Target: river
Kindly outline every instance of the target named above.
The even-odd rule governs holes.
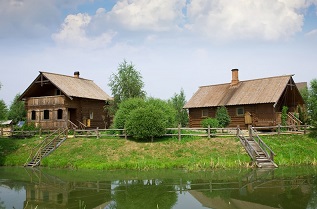
[[[119,170],[113,171],[78,170],[51,169],[39,168],[35,169],[19,167],[0,167],[0,208],[29,209],[71,208],[88,209],[198,209],[202,208],[223,209],[310,209],[317,208],[317,168],[313,167],[280,168],[269,170],[259,169],[226,170],[200,171],[168,170],[138,171]]]

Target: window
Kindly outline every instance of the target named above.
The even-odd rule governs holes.
[[[204,109],[202,109],[202,117],[208,117],[208,109],[206,108]]]
[[[36,120],[36,111],[33,110],[31,113],[31,120]]]
[[[48,120],[49,118],[49,110],[44,110],[44,120]]]
[[[57,112],[57,119],[63,119],[63,110],[62,109],[58,109]]]
[[[93,119],[93,112],[91,110],[89,119]]]
[[[240,107],[236,108],[236,115],[239,116],[244,116],[244,107]]]

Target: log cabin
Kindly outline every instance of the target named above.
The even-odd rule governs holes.
[[[230,83],[219,84],[217,85],[201,86],[197,91],[185,105],[184,108],[189,110],[189,127],[201,127],[201,121],[208,117],[214,118],[218,107],[225,106],[231,119],[229,127],[238,127],[245,129],[250,125],[264,127],[273,126],[281,124],[281,114],[283,106],[287,106],[290,116],[288,117],[293,117],[291,113],[295,113],[298,107],[303,107],[304,101],[293,79],[293,75],[287,75],[272,77],[251,80],[239,81],[238,69],[232,69],[232,78]]]
[[[110,126],[110,117],[105,109],[105,105],[110,103],[108,102],[113,99],[91,80],[85,79],[80,77],[80,73],[76,71],[73,76],[64,75],[46,72],[41,72],[25,91],[21,94],[20,99],[24,101],[27,114],[27,124],[35,124],[35,126],[44,129],[48,129],[52,130],[65,127],[72,128],[84,128],[104,128]]]

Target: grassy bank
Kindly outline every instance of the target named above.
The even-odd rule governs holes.
[[[182,168],[190,170],[206,170],[214,168],[231,168],[248,167],[250,160],[237,138],[233,137],[225,137],[223,138],[190,138],[184,139],[180,142],[174,138],[167,138],[161,139],[153,143],[141,142],[119,138],[71,138],[66,140],[62,146],[42,161],[43,166],[55,168],[70,168],[105,169],[109,170],[116,169],[150,169],[173,168]],[[305,136],[286,135],[288,136],[269,136],[263,137],[264,141],[278,154],[275,158],[277,164],[281,166],[298,165],[316,165],[317,161],[317,148],[316,141]],[[0,139],[0,165],[13,166],[20,166],[24,164],[29,155],[31,148],[38,144],[41,140],[35,137],[30,139]]]

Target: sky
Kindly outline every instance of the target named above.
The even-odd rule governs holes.
[[[18,93],[23,93],[39,74],[40,71],[73,76],[74,71],[79,71],[81,77],[92,80],[111,96],[111,91],[108,85],[111,75],[117,72],[118,67],[124,60],[134,65],[135,69],[141,73],[147,95],[155,98],[168,99],[184,90],[187,101],[201,86],[231,82],[231,69],[239,68],[239,81],[292,74],[295,82],[308,82],[317,77],[317,0],[147,0],[0,0],[0,82],[2,86],[0,90],[0,97],[9,106]]]

